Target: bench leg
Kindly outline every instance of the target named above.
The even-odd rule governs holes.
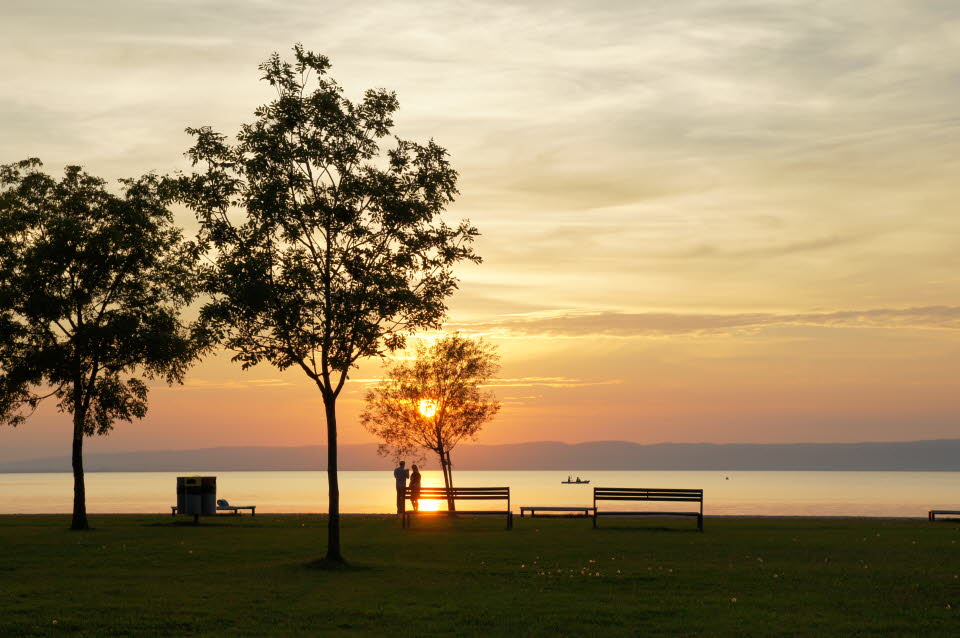
[[[702,514],[698,516],[698,530],[703,533],[703,518]]]
[[[594,509],[593,520],[593,528],[596,529],[597,527],[597,516],[596,509]]]
[[[508,512],[507,515],[507,529],[510,530],[512,529],[513,519],[513,517],[512,512]]]
[[[251,516],[255,516],[255,506],[251,508]]]

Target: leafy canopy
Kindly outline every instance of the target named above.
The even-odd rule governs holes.
[[[329,60],[296,45],[294,63],[283,62],[276,53],[260,66],[264,78],[276,91],[276,99],[255,110],[256,121],[242,126],[234,144],[208,127],[187,129],[196,140],[188,155],[194,165],[205,165],[205,171],[181,177],[182,199],[196,212],[201,225],[200,239],[214,260],[206,270],[207,290],[214,299],[202,313],[208,327],[246,368],[264,360],[281,369],[297,365],[319,386],[326,399],[337,397],[350,369],[359,358],[382,354],[404,346],[404,333],[438,326],[445,312],[444,300],[457,286],[451,267],[460,260],[480,261],[469,246],[477,231],[465,222],[451,228],[437,217],[456,195],[456,173],[449,164],[446,151],[431,141],[423,145],[393,137],[385,152],[380,143],[388,137],[398,105],[394,92],[369,89],[358,103],[345,98],[339,85],[328,76]]]
[[[180,311],[193,299],[193,251],[173,224],[163,180],[153,175],[122,180],[122,197],[109,193],[103,180],[70,165],[60,181],[42,172],[40,160],[31,159],[0,167],[0,421],[18,426],[45,397],[56,397],[61,411],[70,412],[84,435],[107,433],[116,419],[128,421],[146,415],[148,391],[146,379],[159,377],[169,382],[180,381],[197,352],[187,327],[180,320]]]
[[[501,408],[492,392],[481,388],[499,371],[499,358],[493,346],[482,340],[475,340],[455,335],[449,335],[430,345],[418,344],[416,355],[412,361],[397,360],[386,368],[386,373],[379,385],[367,393],[365,410],[361,415],[361,421],[365,428],[381,440],[380,454],[398,457],[417,454],[421,450],[430,450],[449,460],[449,453],[462,439],[475,437],[485,423],[493,419]]]

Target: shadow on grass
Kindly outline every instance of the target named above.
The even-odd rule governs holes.
[[[654,526],[647,525],[643,526],[611,525],[597,527],[595,531],[600,532],[608,531],[608,532],[631,533],[670,533],[693,534],[698,535],[703,534],[695,527],[688,529],[676,527]]]
[[[174,521],[142,523],[141,527],[163,527],[186,528],[196,528],[198,529],[206,527],[229,528],[237,528],[240,526],[229,522],[217,522],[201,520],[199,523],[195,523],[191,520],[174,520]],[[242,528],[263,527],[267,527],[266,525],[244,524]]]
[[[343,561],[331,561],[325,558],[321,558],[302,564],[305,569],[327,572],[352,573],[374,571],[373,567],[367,565],[359,564]]]

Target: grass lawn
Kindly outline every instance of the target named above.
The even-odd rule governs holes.
[[[310,515],[205,518],[198,527],[166,516],[93,516],[91,532],[70,532],[68,516],[0,516],[0,636],[337,635],[581,635],[960,636],[960,523],[877,519],[706,519],[706,533],[696,533],[692,520],[605,520],[597,531],[585,519],[516,519],[513,531],[505,531],[500,518],[416,520],[413,530],[401,530],[398,519],[384,516],[347,516],[343,523],[344,550],[351,566],[339,572],[308,567],[306,563],[323,555],[326,518]]]

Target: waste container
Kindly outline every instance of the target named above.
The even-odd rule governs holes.
[[[177,513],[181,514],[181,515],[186,513],[186,490],[185,483],[188,477],[177,477],[176,488],[176,493]]]
[[[179,513],[185,515],[216,515],[216,477],[196,477],[177,477],[177,505]]]
[[[201,477],[201,514],[209,516],[216,515],[216,477]]]

